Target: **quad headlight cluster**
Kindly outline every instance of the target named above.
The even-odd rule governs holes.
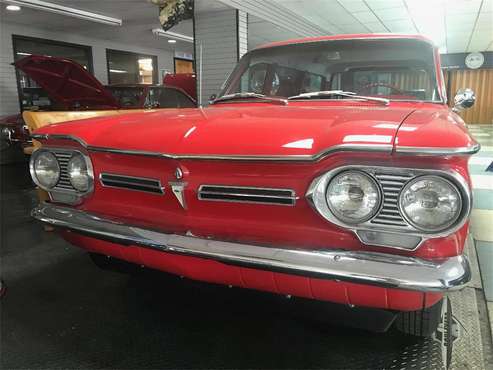
[[[39,149],[32,154],[30,162],[30,171],[34,182],[41,188],[49,192],[71,192],[77,195],[85,194],[91,191],[93,186],[93,176],[92,165],[88,157],[77,151],[52,151],[44,149]]]
[[[313,181],[306,195],[316,210],[326,219],[337,225],[353,230],[364,243],[378,245],[413,249],[425,238],[447,235],[462,225],[469,213],[471,204],[469,188],[466,181],[459,175],[451,172],[413,169],[395,169],[360,166],[348,166],[330,171]]]

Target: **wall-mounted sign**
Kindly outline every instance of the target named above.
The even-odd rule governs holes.
[[[466,56],[465,60],[465,64],[468,68],[473,69],[477,69],[481,67],[484,64],[485,58],[483,54],[479,52],[474,52],[476,53],[471,53]]]
[[[442,64],[442,68],[446,70],[467,69],[478,69],[493,68],[493,52],[489,51],[484,52],[464,53],[442,54],[441,57]]]

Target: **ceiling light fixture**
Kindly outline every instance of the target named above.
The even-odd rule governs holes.
[[[169,43],[174,43],[172,44],[177,43],[177,41],[173,39],[169,39],[168,42]]]
[[[177,41],[182,41],[191,43],[195,42],[193,37],[178,33],[167,31],[165,31],[160,28],[154,28],[156,29],[152,29],[152,33],[157,36],[166,37],[169,39],[168,42],[173,43]]]
[[[21,9],[21,7],[17,5],[7,5],[6,8],[6,10],[13,11],[20,11]]]
[[[115,26],[121,26],[123,20],[99,14],[65,6],[40,0],[3,0],[9,3],[9,6],[21,6],[28,8],[45,11],[53,13],[72,17],[90,21]]]

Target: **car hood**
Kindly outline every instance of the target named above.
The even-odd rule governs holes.
[[[412,112],[414,108],[369,105],[319,106],[294,105],[280,106],[261,104],[250,105],[222,104],[214,107],[203,109],[172,109],[156,112],[147,112],[55,124],[39,129],[36,134],[70,135],[87,145],[97,147],[181,155],[204,155],[208,154],[248,156],[253,155],[283,156],[288,155],[306,155],[315,156],[322,153],[332,147],[340,145],[366,145],[392,148],[397,130],[402,121]]]
[[[67,110],[74,109],[85,109],[89,108],[98,109],[116,109],[120,106],[116,100],[95,77],[79,64],[69,59],[36,55],[31,55],[15,62],[14,66],[26,74],[47,92],[50,97],[63,108]]]

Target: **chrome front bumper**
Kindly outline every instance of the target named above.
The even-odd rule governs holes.
[[[135,245],[154,249],[168,253],[174,253],[216,260],[223,263],[317,278],[337,280],[383,287],[430,292],[443,292],[462,288],[471,278],[469,263],[465,256],[457,256],[436,261],[431,261],[415,258],[382,253],[355,251],[347,251],[334,249],[316,250],[275,248],[221,241],[182,235],[168,234],[125,224],[99,215],[88,213],[71,208],[44,203],[33,210],[32,215],[38,220],[61,228],[78,232],[84,235],[117,243],[126,246]]]

